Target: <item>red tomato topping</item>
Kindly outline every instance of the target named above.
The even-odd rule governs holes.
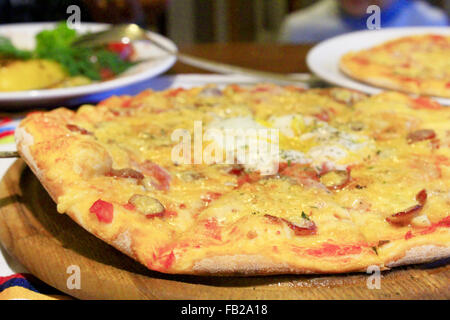
[[[209,203],[212,201],[217,199],[221,197],[222,195],[221,193],[213,192],[207,192],[206,196],[202,197],[202,201]]]
[[[447,217],[438,222],[436,225],[440,227],[450,227],[450,216],[447,216]]]
[[[237,92],[244,92],[245,90],[240,86],[236,84],[232,84],[228,86],[234,91]]]
[[[421,82],[419,79],[410,77],[400,77],[401,82],[402,81],[414,83],[415,85],[420,86]]]
[[[123,98],[123,96],[112,96],[108,98],[98,103],[100,104],[97,105],[105,105],[113,107],[118,107],[122,104]]]
[[[246,183],[250,183],[258,181],[261,177],[259,173],[257,172],[245,173],[244,168],[240,167],[234,167],[227,173],[237,176],[237,188],[241,187],[242,185]]]
[[[287,85],[283,87],[286,89],[292,91],[299,92],[303,92],[307,90],[304,88],[293,85]]]
[[[168,255],[161,261],[162,265],[165,269],[168,269],[175,261],[175,256],[172,250],[169,255]]]
[[[165,217],[171,217],[179,215],[176,213],[178,212],[171,210],[167,210],[167,209],[163,212]]]
[[[431,226],[420,232],[421,235],[426,234],[432,233],[433,232],[439,227],[450,227],[450,216],[447,216],[447,217],[443,219],[438,222],[431,225]]]
[[[146,89],[135,96],[136,99],[142,99],[151,95],[154,92],[150,89]]]
[[[231,169],[228,173],[234,175],[239,176],[244,172],[244,168],[240,167],[235,167]]]
[[[255,93],[256,92],[266,92],[272,89],[270,86],[260,85],[258,85],[258,86],[251,90],[251,92]]]
[[[291,165],[285,162],[281,162],[280,164],[279,162],[278,171],[278,172],[282,172],[284,170],[289,166]]]
[[[434,130],[428,129],[420,129],[422,130],[417,130],[410,133],[409,133],[407,137],[408,143],[411,143],[426,140],[430,139],[434,139],[436,136],[436,134]]]
[[[207,230],[207,234],[211,237],[217,240],[221,240],[221,230],[216,219],[214,218],[212,218],[208,220],[207,219],[204,225]]]
[[[252,172],[254,173],[249,173],[239,176],[237,180],[238,188],[242,186],[242,185],[246,183],[250,183],[258,181],[260,178],[260,174],[256,172]]]
[[[125,96],[127,97],[123,97],[123,101],[121,105],[121,107],[126,108],[130,107],[133,101],[133,98],[131,97]]]
[[[89,209],[90,213],[92,213],[96,215],[99,221],[107,223],[111,223],[113,219],[113,206],[111,203],[98,199]]]
[[[309,255],[320,257],[329,256],[341,256],[345,255],[358,254],[362,252],[361,246],[355,245],[338,245],[327,243],[323,243],[320,248],[307,249],[305,252]]]
[[[175,97],[180,93],[186,91],[184,88],[176,88],[178,89],[173,89],[168,91],[165,95],[167,97]]]
[[[430,35],[430,38],[434,41],[440,42],[441,41],[445,41],[446,39],[445,37],[441,35],[437,35],[433,34],[434,35]]]
[[[132,44],[130,43],[124,44],[126,43],[118,42],[108,43],[107,49],[118,54],[122,60],[130,60],[134,53],[134,48]]]
[[[102,68],[100,71],[100,74],[101,80],[107,80],[113,78],[115,75],[112,70],[106,68]]]
[[[411,231],[409,231],[405,234],[404,239],[407,240],[408,240],[412,238],[413,236]]]
[[[330,121],[330,116],[328,111],[326,110],[324,110],[319,113],[313,115],[313,116],[322,121],[326,122]]]
[[[440,147],[440,143],[441,143],[439,139],[433,139],[430,141],[432,149],[439,149]]]
[[[369,64],[369,60],[365,58],[356,56],[352,58],[353,61],[359,64],[363,65],[367,65]]]
[[[133,204],[129,203],[127,203],[123,205],[122,204],[123,208],[124,208],[131,211],[134,211],[136,208]]]
[[[415,99],[413,99],[413,106],[411,106],[415,109],[420,109],[439,110],[445,108],[437,102],[427,97],[419,97]]]

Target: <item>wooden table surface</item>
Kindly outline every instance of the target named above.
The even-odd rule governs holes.
[[[216,61],[259,70],[286,73],[298,73],[309,72],[306,62],[306,56],[312,45],[263,44],[252,43],[209,43],[187,46],[180,46],[180,52]],[[169,74],[184,73],[207,73],[207,71],[188,66],[178,62],[169,70]]]

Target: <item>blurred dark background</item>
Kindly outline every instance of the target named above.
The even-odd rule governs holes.
[[[28,22],[43,21],[51,21],[64,20],[68,17],[67,8],[72,5],[76,5],[80,7],[82,21],[115,23],[134,22],[157,30],[162,33],[166,33],[166,15],[168,8],[168,1],[164,0],[0,0],[0,23]]]
[[[305,0],[159,0],[0,0],[0,23],[65,20],[69,15],[66,11],[68,6],[77,4],[80,8],[82,21],[106,22],[113,23],[133,22],[172,38],[177,44],[185,44],[211,42],[274,42],[280,40],[280,30],[288,15],[314,6],[321,1]],[[450,0],[431,0],[425,2],[448,15],[450,11]],[[335,0],[325,0],[330,2]],[[406,2],[415,2],[410,0]]]

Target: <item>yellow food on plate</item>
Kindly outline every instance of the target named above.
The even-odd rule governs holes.
[[[51,87],[54,88],[63,88],[79,86],[91,84],[92,82],[93,81],[88,78],[83,76],[71,76],[73,77],[68,77],[66,78],[62,81]]]
[[[67,78],[67,74],[59,63],[48,60],[34,59],[22,61],[16,60],[12,61],[10,60],[1,62],[0,69],[0,92],[32,90],[48,88],[56,85],[60,82]]]

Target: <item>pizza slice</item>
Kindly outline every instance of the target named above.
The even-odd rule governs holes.
[[[373,265],[386,269],[396,265],[435,260],[449,255],[449,136],[450,111],[425,98],[415,99],[399,93],[386,93],[370,97],[354,91],[336,88],[307,90],[263,84],[249,87],[230,86],[222,90],[211,86],[188,89],[173,89],[160,92],[146,91],[134,97],[126,96],[108,98],[97,106],[85,105],[75,112],[64,108],[30,114],[15,132],[19,152],[57,204],[58,211],[67,214],[85,229],[153,270],[168,273],[197,274],[216,274],[332,273],[362,271]],[[221,161],[216,155],[229,152],[220,134],[233,132],[237,138],[236,130],[276,130],[278,142],[275,154],[262,154],[255,163],[245,162],[245,155],[251,154],[247,143],[233,144],[231,162]],[[212,140],[217,143],[211,158],[204,158]],[[268,174],[265,170],[276,163],[276,170]],[[219,134],[213,139],[207,139],[207,132]],[[206,140],[199,145],[195,143],[199,137]],[[192,142],[183,149],[183,141]]]
[[[448,58],[450,54],[450,36],[437,34],[424,34],[404,37],[388,41],[374,47],[359,51],[345,54],[340,61],[340,69],[347,75],[360,81],[383,88],[397,90],[409,93],[450,98],[450,63]]]

